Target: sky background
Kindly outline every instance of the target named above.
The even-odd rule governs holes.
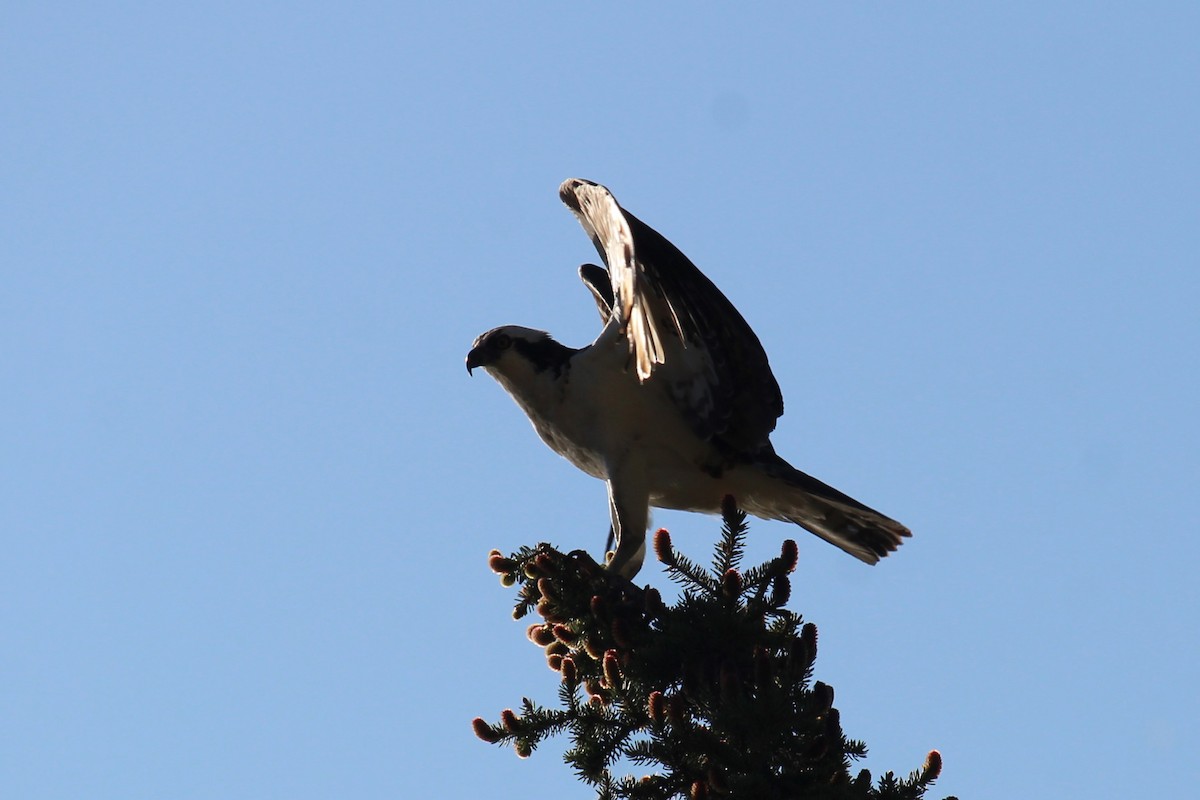
[[[0,15],[0,796],[15,798],[246,798],[589,797],[549,743],[528,760],[475,739],[469,722],[532,698],[553,703],[556,680],[510,613],[512,596],[486,568],[487,552],[545,540],[598,553],[608,524],[604,487],[546,450],[500,387],[462,364],[473,337],[500,323],[535,325],[578,347],[598,333],[596,312],[574,269],[596,255],[555,191],[571,175],[596,180],[684,250],[735,302],[762,338],[788,405],[773,442],[791,462],[910,525],[915,538],[872,569],[790,525],[760,522],[750,529],[754,563],[794,536],[802,547],[791,606],[821,629],[816,677],[834,685],[846,733],[869,744],[868,769],[908,774],[936,747],[946,767],[930,798],[1185,797],[1193,791],[1200,738],[1198,528],[1200,353],[1200,6],[1193,3],[781,4],[704,11],[695,4],[9,3]],[[704,516],[658,513],[680,549],[707,562],[719,525]],[[654,563],[639,580],[669,585]]]

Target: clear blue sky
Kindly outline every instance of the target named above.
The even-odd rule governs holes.
[[[906,522],[916,535],[898,554],[872,569],[786,524],[754,525],[752,557],[767,557],[789,535],[802,545],[792,605],[821,628],[817,676],[835,686],[846,732],[870,744],[869,769],[908,771],[939,747],[947,765],[933,798],[1186,797],[1200,746],[1197,413],[1200,384],[1200,10],[1195,3],[921,4],[915,8],[784,3],[709,12],[692,3],[515,6],[339,3],[11,3],[0,15],[0,795],[13,798],[351,798],[530,796],[586,797],[550,745],[527,761],[474,739],[468,721],[533,697],[552,702],[555,684],[485,563],[487,551],[542,540],[599,551],[607,522],[603,487],[548,452],[497,385],[462,368],[472,337],[502,322],[543,326],[569,345],[590,342],[599,322],[574,269],[595,252],[555,193],[566,176],[596,179],[688,253],[741,309],[763,339],[788,404],[775,444],[792,462]],[[680,547],[706,560],[718,526],[702,516],[659,514]]]

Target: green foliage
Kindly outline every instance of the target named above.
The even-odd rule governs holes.
[[[924,766],[901,780],[889,771],[874,786],[867,769],[851,777],[851,762],[866,755],[865,744],[845,737],[830,685],[811,680],[817,648],[817,628],[786,608],[797,555],[795,542],[785,541],[780,556],[742,573],[737,569],[744,551],[746,516],[728,499],[723,509],[724,527],[710,573],[674,550],[665,529],[655,535],[655,552],[683,591],[679,601],[668,607],[653,587],[640,588],[610,573],[581,551],[563,554],[546,544],[523,548],[507,558],[494,550],[488,563],[506,586],[520,585],[514,616],[520,618],[535,610],[543,621],[530,626],[526,634],[544,651],[548,665],[562,676],[558,709],[548,709],[524,698],[519,713],[506,709],[497,724],[475,719],[474,732],[486,742],[511,744],[525,758],[547,737],[566,730],[572,742],[563,759],[605,800],[658,800],[712,797],[752,800],[783,798],[918,800],[939,775],[942,758],[932,750]],[[621,758],[646,770],[645,777],[613,774]]]

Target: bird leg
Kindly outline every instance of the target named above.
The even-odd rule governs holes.
[[[649,494],[641,488],[646,484],[640,480],[630,480],[619,471],[610,474],[608,483],[612,532],[616,542],[616,548],[612,558],[608,563],[608,569],[628,579],[632,579],[639,571],[644,560],[646,547],[646,532],[649,521]]]

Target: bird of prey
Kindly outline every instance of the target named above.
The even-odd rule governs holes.
[[[604,328],[592,344],[579,349],[562,345],[543,331],[507,324],[477,337],[466,358],[468,372],[481,366],[515,399],[545,444],[583,471],[607,483],[611,529],[617,545],[607,567],[628,579],[637,574],[644,558],[650,506],[718,514],[724,497],[731,495],[742,509],[758,517],[795,523],[870,565],[896,549],[911,532],[903,525],[791,466],[775,452],[769,437],[783,411],[782,395],[760,341],[734,306],[675,245],[621,207],[606,187],[583,179],[569,179],[560,186],[560,196],[590,237],[607,269],[585,263],[579,272],[600,313]]]

